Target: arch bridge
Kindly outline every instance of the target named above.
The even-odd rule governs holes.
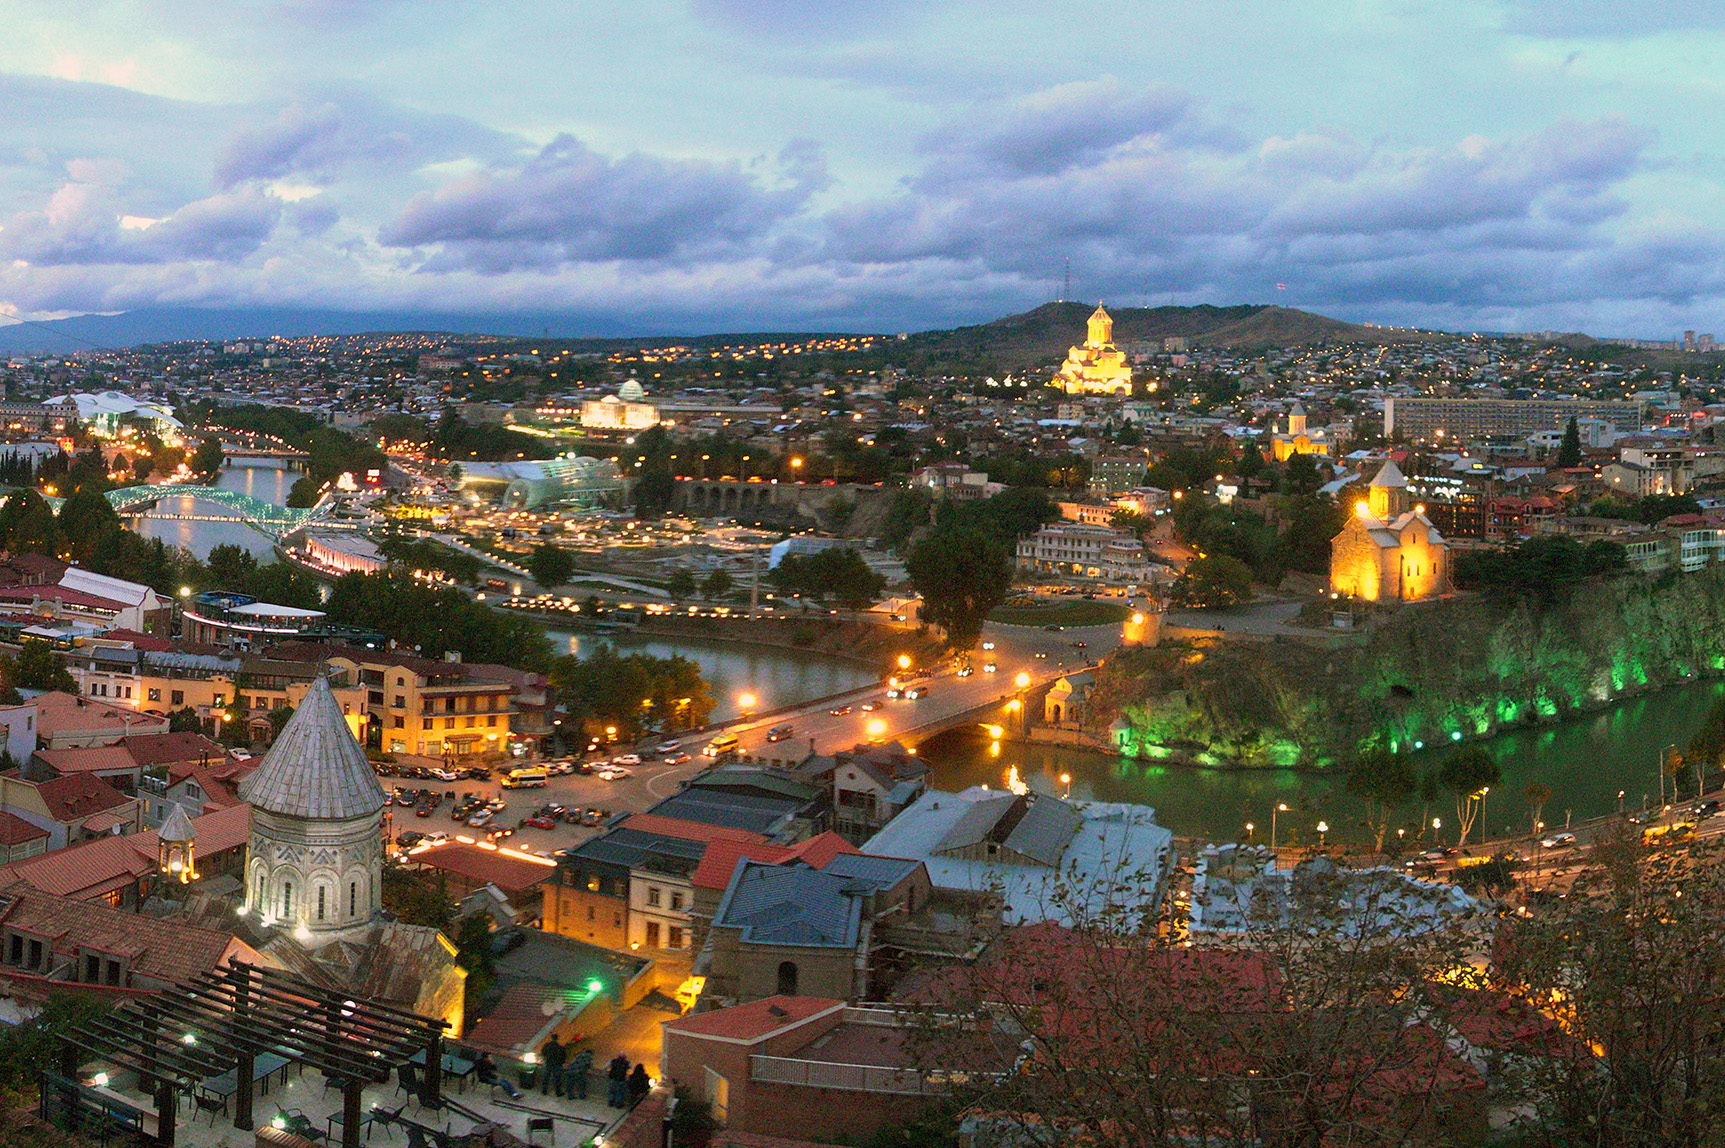
[[[139,515],[165,498],[188,497],[212,504],[230,512],[225,514],[197,513],[160,513],[149,517],[171,520],[211,521],[236,521],[243,522],[276,539],[323,518],[335,502],[327,496],[312,508],[287,508],[244,493],[206,486],[131,486],[109,491],[104,495],[120,515]],[[60,500],[50,499],[51,503],[58,512]]]

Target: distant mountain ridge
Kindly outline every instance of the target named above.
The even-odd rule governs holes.
[[[30,324],[0,321],[0,353],[60,353],[182,341],[413,332],[529,339],[548,338],[590,350],[605,350],[671,341],[700,345],[749,340],[798,339],[845,332],[742,332],[700,335],[644,335],[620,329],[629,320],[555,315],[451,315],[272,308],[209,310],[190,308],[145,308],[112,315],[90,315]],[[1147,308],[1108,308],[1115,321],[1115,342],[1122,345],[1181,336],[1195,345],[1248,351],[1326,343],[1377,343],[1419,341],[1433,337],[1431,333],[1354,324],[1299,310],[1263,304],[1202,305]],[[902,344],[926,355],[982,355],[1013,365],[1061,357],[1068,346],[1081,341],[1094,303],[1062,301],[983,323],[942,330],[927,330],[906,336]],[[571,328],[584,330],[581,336],[568,335]]]

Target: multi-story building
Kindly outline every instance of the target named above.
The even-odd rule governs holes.
[[[1149,570],[1142,543],[1129,532],[1098,525],[1061,523],[1044,526],[1034,534],[1020,539],[1017,545],[1017,565],[1021,569],[1078,577],[1103,579],[1111,581],[1132,581],[1142,579]]]
[[[1384,434],[1387,439],[1399,432],[1410,441],[1464,443],[1492,435],[1528,436],[1540,431],[1563,430],[1570,419],[1600,419],[1620,431],[1633,432],[1642,428],[1640,404],[1629,402],[1569,399],[1529,400],[1473,398],[1387,397],[1384,402]]]
[[[404,655],[394,651],[367,651],[343,648],[329,652],[329,665],[341,669],[365,692],[364,707],[368,722],[364,741],[390,752],[459,757],[507,752],[511,739],[512,689],[507,675],[492,672],[500,668]]]
[[[1148,458],[1143,455],[1100,455],[1093,460],[1089,485],[1090,493],[1105,496],[1126,492],[1142,485],[1148,470]]]
[[[248,595],[213,591],[196,595],[182,610],[181,634],[190,641],[245,649],[295,638],[319,625],[327,616],[321,611],[262,602]]]

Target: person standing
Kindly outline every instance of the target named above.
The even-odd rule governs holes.
[[[651,1089],[651,1082],[648,1076],[644,1063],[637,1063],[627,1081],[629,1104],[631,1108],[639,1104]]]
[[[554,1033],[541,1050],[540,1057],[545,1069],[541,1090],[543,1095],[549,1095],[555,1088],[555,1095],[560,1098],[563,1096],[563,1070],[567,1056],[567,1050]]]
[[[566,1073],[566,1093],[569,1098],[586,1099],[588,1095],[589,1075],[593,1061],[593,1050],[584,1048],[575,1052],[570,1059]]]
[[[624,1108],[627,1104],[627,1094],[630,1060],[620,1052],[608,1065],[608,1078],[609,1082],[608,1103],[609,1107]]]

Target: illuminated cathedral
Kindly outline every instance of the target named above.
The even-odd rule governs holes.
[[[1124,353],[1116,349],[1112,342],[1113,320],[1100,304],[1087,321],[1087,336],[1083,345],[1070,347],[1067,357],[1053,380],[1053,385],[1061,386],[1067,394],[1093,394],[1131,396],[1131,371]]]
[[[1368,601],[1416,601],[1444,593],[1449,585],[1448,545],[1425,514],[1424,506],[1408,507],[1407,481],[1392,461],[1387,461],[1370,484],[1367,498],[1357,503],[1341,532],[1332,540],[1330,582],[1331,592]]]

